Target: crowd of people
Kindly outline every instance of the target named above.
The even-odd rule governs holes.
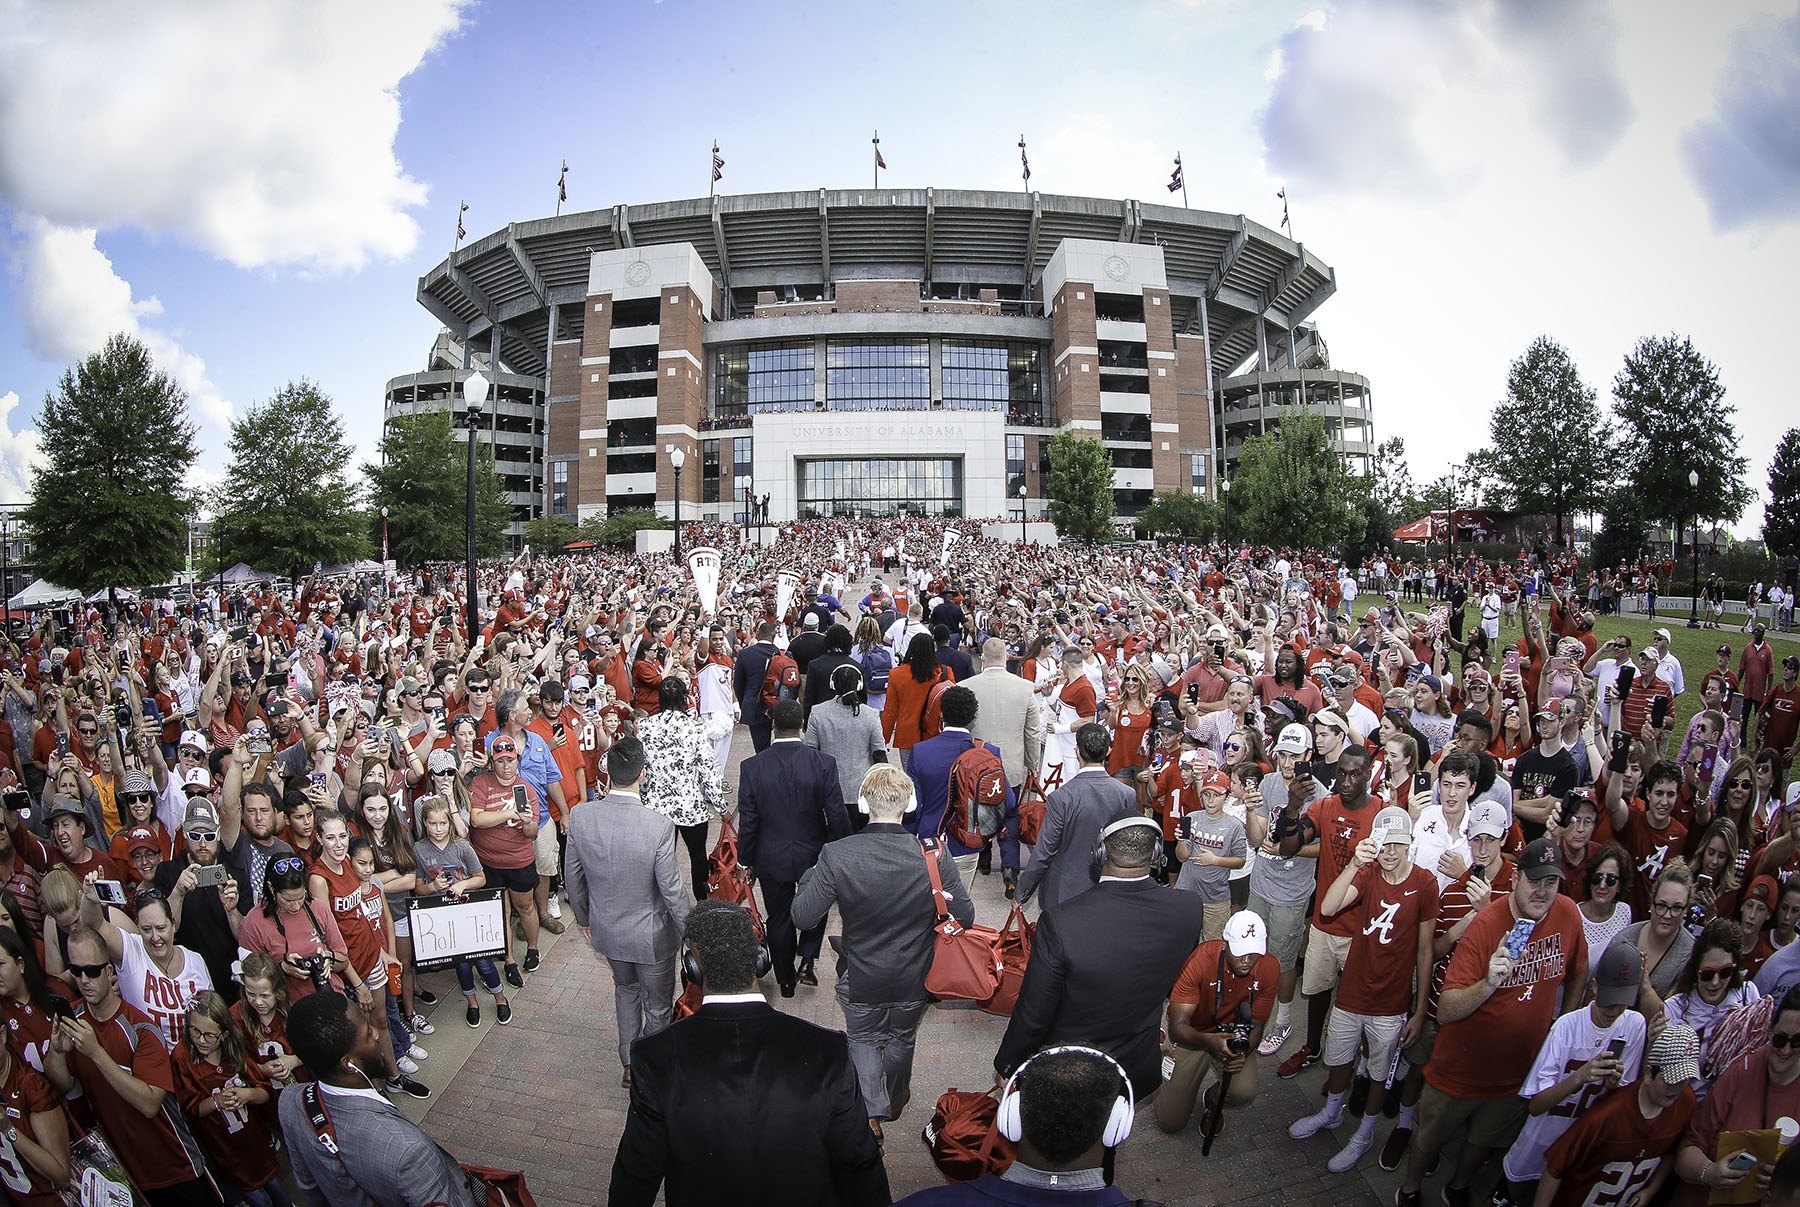
[[[0,1177],[12,1202],[50,1202],[85,1170],[113,1169],[152,1203],[287,1203],[290,1187],[337,1201],[406,1201],[408,1169],[443,1202],[469,1195],[454,1161],[392,1108],[392,1098],[426,1098],[435,995],[415,974],[409,919],[414,904],[498,896],[503,951],[455,965],[466,1026],[504,1025],[541,960],[541,935],[574,923],[611,970],[629,1112],[614,1167],[613,1202],[888,1202],[883,1129],[906,1112],[939,935],[978,922],[969,886],[994,873],[1031,939],[992,1069],[1009,1166],[916,1202],[1121,1202],[1111,1158],[1141,1105],[1162,1131],[1214,1137],[1254,1106],[1261,1077],[1320,1079],[1323,1104],[1288,1125],[1294,1139],[1332,1133],[1336,1174],[1369,1159],[1403,1173],[1399,1207],[1414,1204],[1443,1157],[1444,1201],[1466,1203],[1478,1181],[1510,1203],[1698,1201],[1748,1181],[1774,1195],[1800,1174],[1778,1158],[1800,1126],[1800,809],[1788,781],[1800,718],[1800,657],[1777,657],[1761,623],[1708,667],[1684,667],[1664,629],[1647,645],[1607,629],[1603,599],[1654,566],[1587,573],[1565,558],[1340,561],[1324,552],[1179,546],[1046,546],[982,537],[971,523],[898,519],[787,524],[766,547],[727,527],[690,525],[683,543],[719,551],[716,577],[664,556],[597,550],[484,565],[480,632],[464,633],[462,572],[443,568],[33,619],[0,649],[0,995],[8,1108]],[[764,975],[784,999],[832,978],[843,1032],[802,1025],[759,994]],[[780,1135],[785,1160],[757,1173],[764,1135]],[[719,1096],[683,1092],[696,1078],[731,1087]]]

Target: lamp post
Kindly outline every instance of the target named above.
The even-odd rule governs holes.
[[[1020,501],[1021,545],[1027,544],[1026,525],[1026,500],[1028,487],[1026,482],[1022,480],[1018,486],[1017,493]]]
[[[1686,626],[1693,630],[1700,627],[1698,612],[1698,497],[1699,473],[1695,470],[1690,470],[1688,477],[1691,490],[1695,493],[1694,526],[1690,534],[1692,551],[1691,555],[1692,577],[1691,588],[1690,617]]]
[[[213,524],[213,540],[216,563],[217,585],[217,611],[213,619],[216,625],[223,625],[226,611],[223,581],[224,566],[223,529],[222,514],[215,513]]]
[[[465,509],[466,531],[466,615],[467,639],[472,649],[480,630],[476,570],[476,445],[483,407],[489,387],[488,379],[478,370],[466,377],[462,385],[467,433],[467,475]]]
[[[382,536],[381,540],[382,554],[382,562],[386,562],[389,556],[388,525],[389,509],[384,505],[380,512],[382,523]]]
[[[1223,542],[1229,547],[1229,496],[1231,488],[1231,483],[1229,479],[1221,479],[1220,484],[1221,498],[1223,506],[1222,529]]]
[[[674,555],[678,562],[681,556],[681,514],[680,510],[681,498],[681,473],[685,460],[685,453],[679,446],[669,445],[670,462],[674,476]]]
[[[10,543],[13,532],[13,516],[9,513],[0,515],[0,593],[4,594],[4,633],[7,640],[11,637],[10,590]]]

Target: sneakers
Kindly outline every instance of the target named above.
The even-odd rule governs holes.
[[[550,919],[560,920],[564,915],[560,899],[554,892],[549,895],[547,907],[547,914]]]
[[[523,965],[523,972],[528,973],[535,973],[541,966],[541,957],[539,951],[535,949],[528,949]]]
[[[507,983],[516,989],[524,989],[524,980],[518,964],[511,962],[506,962],[504,969],[504,976]]]
[[[1446,1207],[1471,1207],[1472,1200],[1470,1188],[1466,1187],[1459,1188],[1446,1183],[1442,1189],[1442,1201]]]
[[[430,1089],[404,1074],[396,1078],[389,1078],[385,1084],[390,1095],[396,1093],[403,1093],[418,1099],[426,1099],[430,1097],[431,1093]]]
[[[1409,1148],[1413,1129],[1405,1127],[1395,1127],[1391,1132],[1378,1158],[1380,1168],[1387,1171],[1397,1170],[1404,1159]]]
[[[1279,1066],[1278,1075],[1283,1079],[1292,1079],[1304,1070],[1319,1062],[1320,1054],[1308,1046],[1303,1046],[1292,1054]]]
[[[419,1065],[408,1056],[399,1056],[396,1063],[399,1071],[403,1076],[419,1073]]]
[[[1328,1169],[1334,1173],[1344,1173],[1353,1169],[1373,1146],[1373,1132],[1371,1128],[1359,1127],[1346,1144],[1328,1162]]]
[[[470,1028],[479,1028],[482,1016],[479,1004],[471,1004],[466,1007],[465,1017],[467,1024]]]
[[[415,1061],[422,1061],[428,1059],[429,1053],[415,1042],[404,1055]]]
[[[1291,1124],[1288,1130],[1290,1137],[1296,1139],[1308,1138],[1322,1131],[1334,1129],[1342,1120],[1343,1111],[1341,1105],[1335,1113],[1324,1108]]]
[[[415,1034],[431,1035],[435,1033],[435,1029],[423,1013],[415,1013],[412,1017],[409,1028]]]
[[[512,1020],[513,1015],[510,1003],[502,1001],[496,1003],[496,1019],[499,1025],[508,1025]]]
[[[1278,1053],[1292,1035],[1291,1025],[1268,1028],[1258,1048],[1259,1055],[1270,1056]]]
[[[1409,1192],[1401,1188],[1397,1188],[1395,1196],[1395,1207],[1422,1207],[1422,1194],[1418,1191]]]
[[[428,1007],[435,1006],[439,1003],[439,997],[433,992],[423,987],[416,987],[413,995],[415,1004]]]

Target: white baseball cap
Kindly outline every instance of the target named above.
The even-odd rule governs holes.
[[[204,733],[198,730],[185,730],[179,740],[178,746],[192,746],[205,754],[210,748],[209,741]]]
[[[1252,911],[1244,910],[1231,916],[1224,927],[1223,936],[1230,954],[1235,957],[1267,954],[1267,931],[1262,919]]]
[[[1478,804],[1469,811],[1467,823],[1467,834],[1469,838],[1485,836],[1503,840],[1509,831],[1509,826],[1506,811],[1496,803],[1490,801]]]
[[[1276,753],[1302,754],[1310,752],[1313,748],[1312,734],[1305,725],[1298,723],[1290,723],[1282,728],[1274,747]]]

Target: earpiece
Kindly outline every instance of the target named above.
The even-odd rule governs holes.
[[[1111,823],[1102,829],[1097,839],[1092,858],[1095,867],[1103,866],[1107,859],[1107,841],[1112,835],[1130,827],[1145,826],[1156,832],[1156,839],[1152,861],[1152,867],[1159,869],[1165,866],[1166,858],[1163,846],[1161,825],[1153,819],[1139,815],[1122,818]]]
[[[1008,1079],[1001,1096],[996,1117],[996,1126],[1003,1137],[1016,1144],[1023,1137],[1018,1081],[1027,1068],[1036,1060],[1055,1053],[1078,1052],[1096,1056],[1104,1060],[1118,1073],[1122,1088],[1112,1105],[1102,1138],[1104,1148],[1117,1148],[1131,1134],[1135,1111],[1135,1097],[1129,1078],[1121,1065],[1110,1055],[1097,1049],[1081,1045],[1062,1045],[1044,1049],[1025,1060]]]

